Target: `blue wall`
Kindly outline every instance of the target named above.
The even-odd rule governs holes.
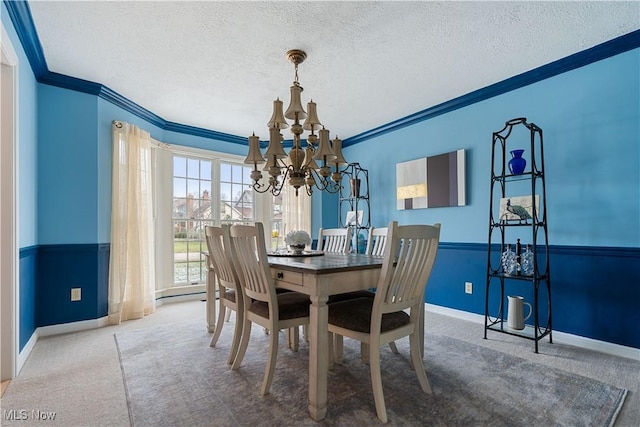
[[[98,198],[96,169],[98,165],[97,148],[97,98],[91,95],[71,91],[48,85],[40,84],[38,88],[38,106],[39,110],[38,123],[38,223],[39,245],[97,243]]]
[[[555,330],[640,348],[639,316],[640,242],[640,50],[636,48],[515,90],[372,137],[363,142],[345,146],[345,158],[358,161],[369,170],[372,225],[381,226],[396,218],[401,223],[443,223],[442,243],[426,299],[431,303],[476,313],[484,313],[484,296],[491,132],[501,129],[507,119],[526,116],[544,131]],[[123,108],[118,95],[90,82],[69,82],[49,73],[40,76],[41,66],[30,64],[22,47],[2,2],[2,21],[20,57],[19,190],[20,293],[21,297],[20,342],[23,347],[37,327],[102,317],[106,314],[111,195],[111,121],[126,121],[147,129],[153,137],[168,143],[240,154],[246,150],[233,136],[218,137],[215,131],[195,130],[167,122],[138,108]],[[467,207],[398,211],[395,207],[395,163],[450,151],[463,148],[467,151]],[[337,226],[337,197],[315,194],[312,224],[314,237],[319,227]],[[70,287],[83,286],[83,301],[69,303]],[[474,294],[464,294],[464,281],[474,282]],[[532,298],[528,289],[518,289],[528,299]]]
[[[393,219],[403,223],[442,223],[441,248],[427,293],[427,302],[483,315],[486,276],[491,150],[492,132],[499,131],[508,119],[526,117],[543,129],[549,234],[552,297],[555,330],[635,347],[640,346],[640,275],[640,48],[615,56],[378,137],[345,149],[346,158],[356,159],[369,170],[372,224],[381,227]],[[395,163],[461,149],[466,149],[467,205],[463,207],[437,208],[406,211],[396,211],[395,190]],[[521,285],[511,285],[507,292],[523,294],[531,302],[532,293]],[[474,282],[474,295],[464,294],[464,281]]]
[[[18,243],[20,248],[18,273],[20,282],[19,297],[20,295],[19,344],[21,348],[28,342],[36,327],[36,312],[35,308],[37,275],[37,245],[38,241],[37,218],[38,205],[37,198],[38,193],[37,186],[38,169],[37,156],[37,83],[24,50],[17,35],[4,3],[1,4],[0,18],[18,57],[18,86],[17,90],[18,102],[18,186],[17,193],[18,215]]]
[[[550,240],[552,244],[635,247],[640,245],[640,50],[630,51],[522,88],[369,140],[345,149],[345,158],[358,160],[370,173],[372,223],[379,226],[393,219],[403,222],[442,222],[442,240],[448,242],[486,242],[487,236],[491,143],[492,132],[499,131],[507,120],[518,117],[525,117],[543,129]],[[395,163],[465,148],[467,156],[467,206],[459,207],[398,211],[395,204]]]

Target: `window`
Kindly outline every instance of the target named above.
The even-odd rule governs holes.
[[[205,239],[205,226],[223,223],[246,223],[255,221],[254,191],[249,186],[251,169],[243,164],[220,160],[180,155],[173,155],[173,272],[175,285],[193,285],[205,283],[207,271],[202,253],[207,250]]]
[[[211,160],[173,156],[173,256],[174,284],[197,284],[206,281],[206,269],[202,255],[202,252],[206,250],[205,233],[205,227],[212,224],[213,219],[211,198],[212,192],[213,164]]]
[[[221,204],[220,219],[222,222],[241,223],[253,222],[255,220],[254,191],[250,186],[251,180],[250,178],[251,168],[241,164],[237,164],[222,162],[220,164],[220,200]]]
[[[273,248],[284,245],[284,234],[289,230],[302,227],[293,224],[287,212],[297,211],[296,217],[307,217],[310,224],[310,212],[308,196],[300,196],[306,204],[288,204],[291,197],[283,196],[274,197],[270,193],[262,194],[256,193],[251,187],[251,167],[244,164],[243,157],[158,143],[155,153],[156,253],[156,289],[159,297],[183,295],[204,292],[207,275],[203,252],[207,250],[204,231],[206,226],[227,223],[252,223],[260,220],[265,226],[267,246]]]

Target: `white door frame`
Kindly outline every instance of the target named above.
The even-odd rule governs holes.
[[[1,49],[0,98],[1,105],[0,126],[0,283],[0,372],[2,380],[15,378],[19,371],[19,294],[18,290],[19,258],[18,240],[17,171],[17,139],[18,128],[17,116],[18,112],[17,103],[18,59],[4,26],[0,21],[1,33],[0,45]]]

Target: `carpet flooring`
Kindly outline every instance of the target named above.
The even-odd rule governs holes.
[[[260,328],[254,327],[247,353],[240,369],[233,372],[226,363],[234,322],[227,323],[216,348],[209,348],[210,335],[203,329],[201,320],[131,331],[116,332],[115,337],[124,379],[131,424],[135,427],[162,425],[181,426],[256,426],[292,425],[361,426],[378,425],[367,365],[360,363],[359,343],[345,338],[345,361],[330,368],[328,383],[328,415],[321,423],[309,419],[307,406],[308,346],[304,342],[297,353],[287,350],[282,332],[275,376],[269,396],[260,397],[259,390],[266,365],[268,338]],[[627,391],[583,376],[546,366],[461,340],[426,331],[425,367],[434,394],[428,395],[422,392],[415,374],[409,367],[408,338],[397,341],[400,354],[392,354],[387,346],[382,348],[383,386],[390,426],[612,426],[623,404]]]

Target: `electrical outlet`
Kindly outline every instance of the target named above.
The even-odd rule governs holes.
[[[81,299],[81,288],[72,288],[71,291],[71,301],[80,301]]]
[[[465,293],[470,294],[472,294],[473,290],[473,287],[472,282],[465,282]]]

